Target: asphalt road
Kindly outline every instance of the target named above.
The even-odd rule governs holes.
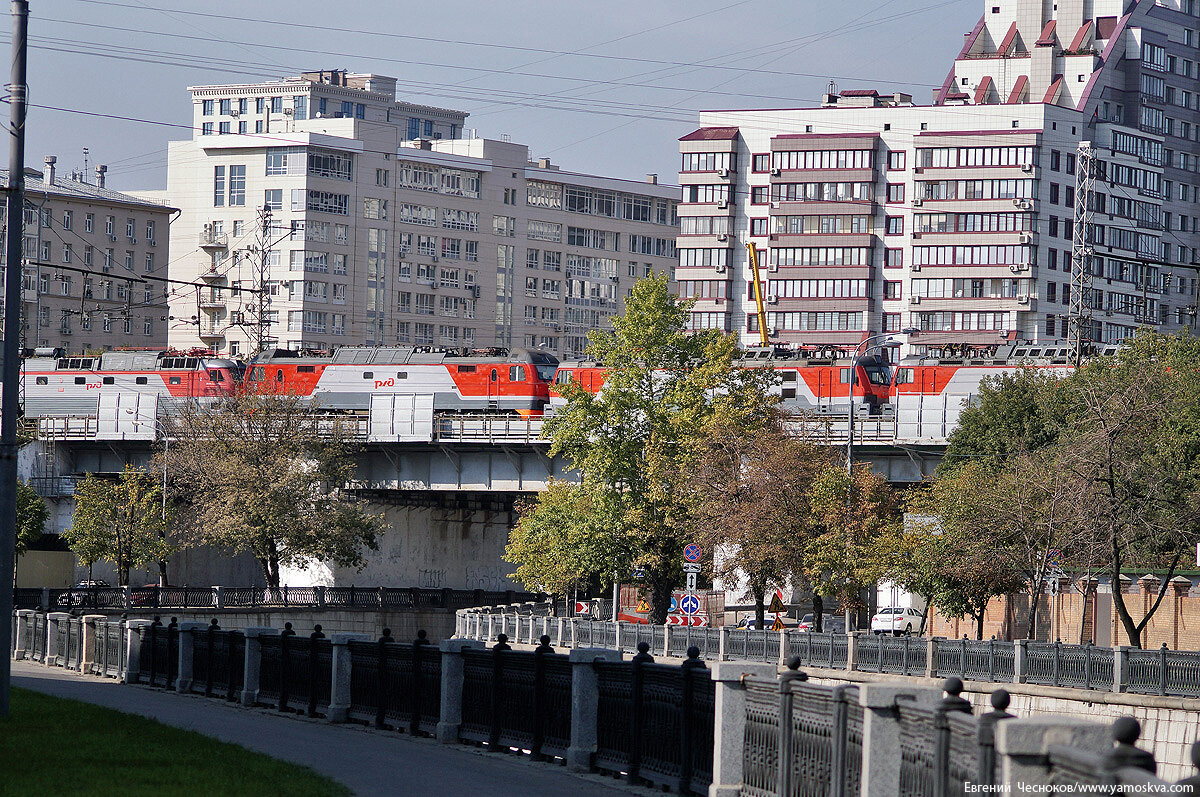
[[[471,747],[439,744],[435,741],[350,725],[332,725],[324,721],[277,714],[267,709],[250,709],[222,701],[135,686],[17,660],[13,664],[13,685],[59,697],[74,699],[154,719],[168,725],[190,730],[280,759],[304,765],[345,785],[359,795],[471,795],[477,797],[496,795],[569,795],[573,797],[611,797],[631,793],[648,795],[652,792],[599,776],[568,773],[563,766],[534,762],[522,756],[487,753]]]

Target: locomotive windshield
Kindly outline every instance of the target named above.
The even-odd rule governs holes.
[[[557,365],[552,365],[536,364],[535,366],[539,380],[548,382],[553,381],[557,370]]]
[[[869,382],[874,385],[891,385],[891,380],[890,367],[879,364],[864,365],[865,374]]]

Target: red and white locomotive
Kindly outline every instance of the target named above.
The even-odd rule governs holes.
[[[240,361],[216,356],[208,350],[116,350],[97,355],[67,356],[62,349],[39,348],[23,361],[23,398],[24,416],[29,419],[48,417],[97,417],[122,411],[145,416],[146,406],[164,402],[213,399],[227,395],[243,382],[244,366]]]
[[[369,412],[382,401],[410,400],[433,411],[513,413],[525,416],[541,414],[550,400],[550,386],[559,362],[551,353],[534,349],[447,349],[432,347],[367,347],[349,346],[336,349],[332,354],[311,356],[301,352],[277,349],[263,352],[252,360],[245,380],[248,388],[255,391],[289,393],[312,399],[322,411]]]

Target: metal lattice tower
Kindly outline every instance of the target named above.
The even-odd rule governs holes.
[[[255,287],[258,291],[254,305],[255,324],[254,331],[254,353],[259,352],[266,348],[271,340],[270,301],[270,292],[268,286],[270,278],[270,261],[272,250],[272,213],[269,206],[265,206],[259,210],[259,241],[252,251],[257,255],[258,261]]]
[[[1071,270],[1071,295],[1069,307],[1069,334],[1072,361],[1077,368],[1092,343],[1093,324],[1091,312],[1092,272],[1092,211],[1094,204],[1094,152],[1090,141],[1082,141],[1078,144],[1076,159],[1076,175]]]

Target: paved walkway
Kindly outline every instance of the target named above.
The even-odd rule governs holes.
[[[16,660],[13,664],[13,685],[55,696],[74,699],[149,718],[260,752],[275,758],[304,765],[349,787],[358,795],[471,795],[477,797],[508,795],[591,797],[611,797],[632,793],[649,794],[648,789],[634,788],[598,776],[569,774],[562,766],[534,762],[519,756],[488,753],[464,746],[443,745],[428,739],[277,714],[265,709],[249,709],[223,701],[136,686]]]

